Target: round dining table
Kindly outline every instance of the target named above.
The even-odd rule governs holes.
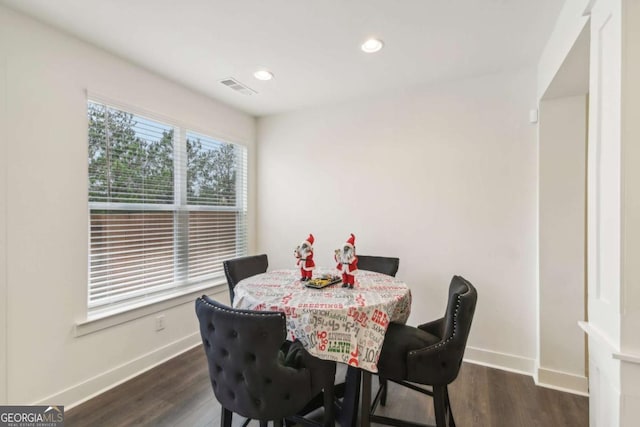
[[[247,278],[239,282],[234,289],[233,306],[237,308],[264,311],[283,311],[286,316],[288,339],[293,340],[298,339],[311,354],[322,359],[334,361],[375,373],[386,330],[390,322],[406,322],[410,314],[411,294],[409,287],[397,278],[365,270],[358,270],[353,288],[344,287],[339,283],[320,289],[308,288],[300,278],[299,270],[274,270]],[[321,269],[315,271],[314,277],[338,274],[337,270]]]

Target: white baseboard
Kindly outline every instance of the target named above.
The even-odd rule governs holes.
[[[161,364],[172,358],[193,348],[201,343],[201,335],[197,332],[162,347],[70,387],[31,404],[46,405],[53,403],[63,404],[68,410]],[[466,347],[464,362],[476,364],[525,375],[536,377],[535,360],[515,355],[471,347]],[[538,368],[536,384],[541,386],[581,395],[587,395],[588,383],[587,378],[547,369]]]
[[[64,405],[66,411],[146,371],[192,348],[201,343],[200,333],[197,332],[157,349],[107,371],[33,403],[33,405],[48,405],[54,403]]]
[[[588,377],[576,375],[554,370],[539,367],[537,371],[537,375],[534,378],[536,385],[561,391],[584,396],[588,396]]]
[[[536,385],[561,391],[579,395],[588,396],[588,379],[583,376],[578,376],[564,372],[536,367],[536,363],[535,359],[504,353],[471,347],[466,347],[464,361],[470,363],[481,365],[511,372],[532,376]]]
[[[511,372],[533,376],[535,372],[535,360],[530,358],[482,349],[466,346],[464,361],[470,363],[491,367]]]

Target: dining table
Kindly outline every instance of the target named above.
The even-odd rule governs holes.
[[[377,373],[377,362],[383,345],[385,333],[390,322],[405,323],[409,317],[411,305],[411,292],[409,286],[398,278],[366,270],[357,270],[353,288],[345,287],[338,283],[319,289],[308,287],[307,282],[301,280],[299,270],[289,269],[279,269],[249,277],[239,282],[234,289],[233,307],[261,311],[277,311],[285,313],[288,339],[299,340],[310,354],[321,359],[334,361],[348,366],[342,410],[338,416],[341,425],[355,426],[357,414],[361,373],[365,373],[364,377],[370,391],[371,373]],[[321,268],[314,271],[314,277],[338,275],[338,270]],[[370,401],[370,396],[363,395],[363,406]]]

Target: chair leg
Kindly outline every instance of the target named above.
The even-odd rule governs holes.
[[[387,393],[388,387],[388,382],[385,378],[379,377],[379,382],[381,390],[381,395],[380,402],[381,406],[385,406],[386,404]]]
[[[448,391],[448,387],[446,385],[445,387],[445,401],[449,416],[449,426],[452,427],[456,427],[453,415],[452,406],[451,408]]]
[[[274,426],[275,427],[282,427],[283,425],[283,423],[281,419],[279,420],[274,420],[273,424]]]
[[[231,427],[232,423],[232,415],[233,413],[229,410],[225,408],[222,408],[221,417],[221,427]]]
[[[268,421],[260,420],[259,425],[260,423],[260,427],[268,427]]]
[[[327,388],[323,390],[324,410],[324,427],[330,427],[335,425],[335,421],[336,415],[335,416],[334,395],[332,388]]]
[[[367,427],[370,425],[371,405],[371,384],[372,382],[371,373],[363,370],[362,375],[362,385],[361,406],[361,410],[360,414],[361,418],[361,426]]]
[[[446,427],[446,397],[445,399],[446,391],[446,387],[440,386],[433,386],[433,393],[434,409],[436,421],[436,427]]]

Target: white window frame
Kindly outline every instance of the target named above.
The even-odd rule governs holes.
[[[186,268],[179,258],[186,259],[188,227],[186,216],[181,217],[180,213],[201,211],[236,212],[236,242],[241,242],[236,248],[235,256],[242,256],[248,253],[247,187],[248,183],[248,151],[246,146],[198,129],[144,110],[108,100],[100,96],[88,95],[87,108],[91,102],[174,127],[174,204],[113,203],[97,202],[88,202],[89,223],[93,210],[154,211],[173,212],[175,227],[182,227],[182,233],[174,227],[174,254],[177,280],[170,285],[155,288],[151,294],[144,297],[131,297],[116,303],[101,305],[91,304],[90,299],[91,282],[88,277],[87,294],[87,319],[76,324],[76,335],[82,335],[152,313],[191,301],[204,290],[226,284],[226,280],[222,271],[211,277],[193,282],[188,282]],[[187,205],[186,132],[192,132],[235,147],[237,155],[241,157],[236,177],[236,191],[235,206],[211,206]],[[89,256],[91,253],[91,229],[88,233]],[[88,274],[91,270],[90,257],[88,263]],[[186,165],[180,169],[179,164]],[[89,199],[89,188],[86,195]]]

